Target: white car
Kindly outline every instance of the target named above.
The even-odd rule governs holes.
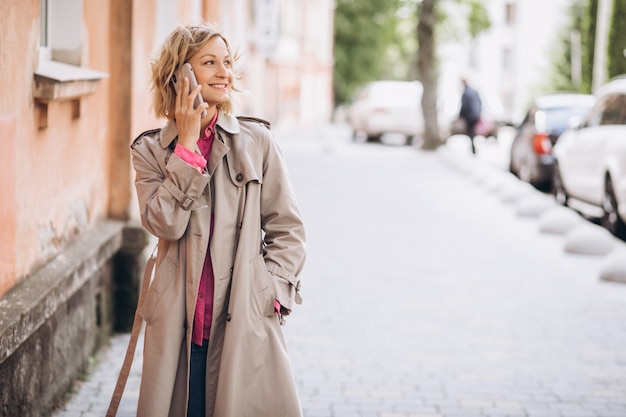
[[[590,111],[586,119],[579,127],[565,131],[559,138],[553,150],[556,160],[553,179],[556,199],[559,203],[571,206],[593,216],[599,217],[602,225],[615,235],[626,238],[626,78],[616,78],[600,88],[597,93],[597,101]]]
[[[379,141],[382,135],[390,133],[405,135],[408,144],[414,136],[423,136],[423,118],[421,106],[422,86],[418,81],[401,81],[386,80],[370,82],[357,93],[348,110],[348,119],[353,131],[353,140],[358,141]]]

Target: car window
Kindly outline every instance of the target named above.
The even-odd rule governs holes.
[[[607,103],[607,98],[605,97],[604,99],[600,99],[597,103],[592,109],[589,113],[582,127],[594,127],[600,125],[603,115],[603,113]]]
[[[617,121],[617,124],[624,125],[626,125],[626,95],[621,93],[616,101],[616,106],[618,106],[620,110],[620,115]]]
[[[570,125],[570,120],[574,117],[578,117],[579,120],[586,115],[589,110],[589,107],[563,107],[561,108],[555,108],[545,109],[545,128],[548,130],[561,130],[566,128]]]
[[[524,128],[527,124],[534,124],[534,113],[536,109],[533,105],[525,115],[523,119],[517,127],[518,131]]]
[[[604,107],[600,121],[600,125],[614,125],[619,124],[621,111],[620,104],[621,104],[621,100],[619,95],[609,95],[604,101]]]

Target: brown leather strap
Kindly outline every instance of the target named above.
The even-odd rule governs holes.
[[[115,417],[122,397],[125,386],[127,381],[134,356],[139,335],[143,320],[139,312],[149,286],[156,259],[154,251],[148,260],[146,264],[140,290],[138,305],[134,318],[130,339],[124,360],[111,400],[106,417]]]

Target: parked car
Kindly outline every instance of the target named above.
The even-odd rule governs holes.
[[[357,93],[348,110],[348,120],[353,131],[353,140],[358,141],[379,141],[382,135],[389,133],[401,134],[405,136],[408,145],[413,137],[423,135],[423,117],[421,107],[422,85],[417,81],[400,81],[384,80],[371,82],[366,85]]]
[[[523,181],[527,182],[542,190],[549,190],[552,186],[554,160],[552,149],[560,135],[568,128],[578,123],[585,117],[595,102],[595,97],[588,94],[556,93],[537,97],[533,101],[521,124],[517,127],[515,136],[511,145],[509,170]]]
[[[584,212],[590,209],[596,209],[602,225],[617,236],[626,237],[626,78],[619,78],[609,82],[599,89],[596,95],[597,101],[582,124],[578,127],[567,131],[560,137],[554,149],[556,161],[553,177],[556,198],[558,202],[577,208]],[[595,215],[590,210],[588,214]]]

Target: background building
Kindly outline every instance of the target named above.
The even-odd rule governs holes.
[[[485,4],[491,21],[491,28],[472,40],[466,35],[447,34],[441,43],[439,52],[441,65],[440,90],[442,97],[460,97],[460,79],[465,76],[478,89],[491,112],[498,113],[510,120],[519,120],[534,96],[550,87],[552,66],[551,58],[555,52],[557,36],[567,22],[567,12],[570,0],[491,0]],[[454,22],[452,26],[461,27],[467,24],[465,15],[450,3],[442,3],[451,7],[445,11]],[[448,110],[456,104],[445,103]]]
[[[0,59],[4,75],[0,79],[0,133],[3,145],[0,161],[0,378],[3,382],[0,394],[3,416],[44,416],[86,366],[88,358],[113,330],[127,330],[132,320],[147,238],[137,219],[129,144],[142,131],[163,125],[153,118],[150,106],[149,65],[151,54],[176,24],[216,20],[235,48],[240,49],[245,77],[244,87],[250,94],[237,111],[266,118],[277,128],[328,121],[332,110],[332,0],[102,0],[42,0],[38,1],[2,0],[0,7]]]

